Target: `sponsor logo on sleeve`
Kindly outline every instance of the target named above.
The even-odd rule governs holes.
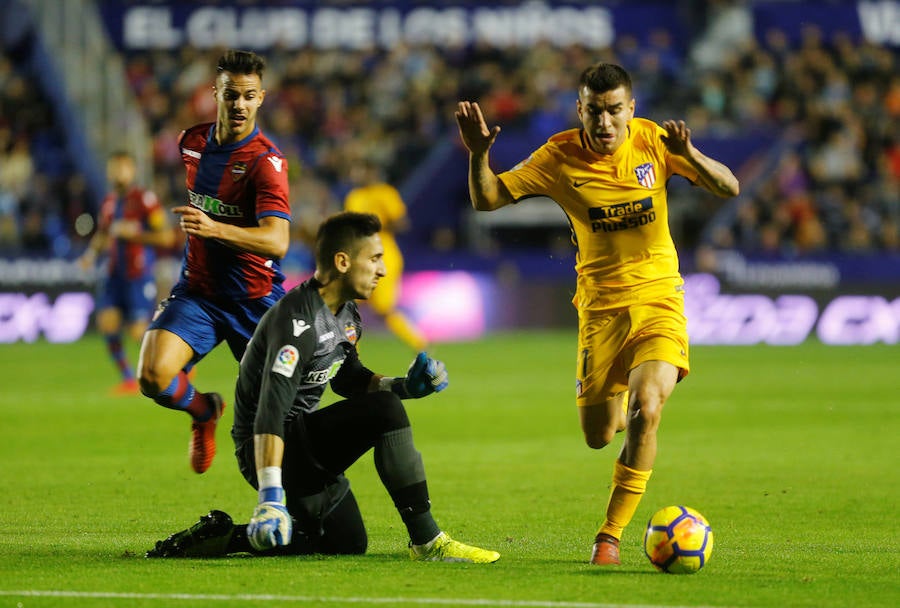
[[[281,347],[272,368],[272,372],[277,373],[289,378],[292,377],[299,360],[299,353],[296,347],[292,345],[285,345]]]

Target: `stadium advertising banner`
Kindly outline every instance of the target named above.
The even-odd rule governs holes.
[[[642,40],[657,28],[671,30],[676,40],[684,39],[683,26],[689,26],[690,15],[681,14],[673,3],[663,1],[623,2],[607,6],[591,3],[535,0],[524,2],[455,2],[427,3],[411,2],[343,2],[333,7],[310,0],[291,0],[235,6],[224,3],[211,4],[180,2],[176,0],[124,3],[119,0],[101,0],[98,5],[114,43],[124,50],[176,49],[188,45],[203,49],[224,46],[237,46],[259,50],[312,47],[322,49],[357,49],[423,43],[446,47],[483,43],[501,47],[528,46],[544,40],[558,45],[579,44],[591,48],[609,47],[618,35],[632,35]],[[762,35],[771,28],[780,28],[796,40],[806,25],[816,25],[828,36],[840,31],[877,44],[900,46],[900,0],[830,1],[826,7],[815,1],[756,1],[751,7],[757,34]]]
[[[858,255],[838,254],[791,260],[750,259],[736,251],[717,251],[710,273],[685,268],[686,296],[686,311],[691,339],[694,344],[756,344],[791,345],[815,336],[825,344],[845,344],[900,343],[900,253]]]
[[[82,270],[77,262],[60,259],[40,259],[18,258],[14,259],[0,259],[0,343],[33,342],[41,338],[54,343],[72,342],[81,338],[89,326],[94,307],[93,287],[96,279],[93,275]]]
[[[758,38],[762,40],[768,30],[775,28],[783,30],[794,42],[798,42],[805,26],[816,25],[828,39],[838,33],[846,33],[857,39],[863,39],[877,45],[900,46],[900,0],[871,0],[830,2],[823,6],[821,2],[794,2],[757,0],[752,7],[755,31]]]
[[[790,346],[812,339],[831,345],[900,344],[900,295],[863,291],[843,293],[834,290],[812,291],[788,288],[773,290],[737,293],[725,289],[714,274],[697,273],[685,275],[686,312],[691,343],[699,345],[756,345]],[[547,327],[575,326],[575,313],[570,301],[572,279],[536,282],[522,281],[515,285],[503,284],[492,274],[461,271],[426,271],[405,274],[400,304],[432,342],[476,339],[490,331]]]
[[[686,273],[686,309],[691,340],[694,344],[716,345],[793,345],[814,337],[826,344],[900,344],[900,298],[895,288],[838,290],[837,285],[821,290],[807,284],[805,289],[780,280],[794,271],[786,265],[770,264],[767,273],[778,280],[757,282],[757,291],[726,289],[727,279],[704,273]],[[435,270],[405,273],[400,304],[433,342],[471,340],[497,330],[575,326],[574,310],[570,304],[571,276],[519,281],[513,285],[489,271]],[[77,263],[63,260],[0,260],[0,343],[31,342],[42,339],[56,344],[79,340],[89,328],[94,306],[94,287],[96,279],[79,269]]]
[[[729,345],[750,345],[754,344],[787,345],[799,344],[812,337],[817,337],[823,344],[840,345],[885,343],[890,344],[900,343],[900,298],[895,295],[866,293],[821,295],[805,293],[799,290],[780,293],[723,293],[721,283],[715,275],[702,273],[685,276],[685,299],[689,333],[692,344]]]
[[[604,6],[600,4],[532,1],[515,3],[485,2],[481,5],[470,2],[343,2],[336,6],[301,0],[261,3],[250,6],[210,5],[171,1],[124,4],[117,0],[101,0],[98,5],[114,43],[124,50],[173,49],[188,45],[203,49],[221,46],[237,46],[258,50],[273,48],[361,49],[423,43],[446,47],[483,43],[502,47],[529,46],[541,41],[562,45],[578,44],[591,48],[608,47],[620,34],[627,33],[642,40],[655,29],[675,30],[677,20],[676,6],[662,0]]]

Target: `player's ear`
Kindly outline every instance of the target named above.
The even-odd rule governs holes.
[[[261,106],[265,98],[266,93],[266,89],[262,89],[259,93],[259,96],[258,107]]]
[[[337,271],[342,274],[346,273],[349,269],[351,260],[350,261],[350,257],[347,253],[342,251],[337,251],[334,256],[334,266]]]

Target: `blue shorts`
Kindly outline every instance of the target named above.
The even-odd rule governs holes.
[[[189,293],[177,284],[169,297],[160,303],[158,310],[148,329],[163,329],[178,335],[194,350],[194,356],[186,369],[188,369],[210,352],[223,340],[227,342],[235,359],[239,361],[261,317],[279,298],[272,295],[253,300],[213,302],[205,297]]]
[[[115,308],[120,310],[123,317],[129,322],[148,321],[153,313],[156,303],[157,291],[154,276],[147,276],[134,279],[129,279],[114,275],[106,278],[102,283],[97,299],[97,309]]]

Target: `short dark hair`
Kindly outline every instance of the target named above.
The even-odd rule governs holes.
[[[236,74],[257,74],[261,81],[266,65],[264,58],[251,51],[229,49],[220,57],[217,63],[217,73],[228,72]]]
[[[364,238],[369,237],[381,231],[382,226],[378,217],[374,214],[354,212],[341,212],[327,218],[320,226],[317,232],[315,248],[317,267],[322,270],[329,270],[333,268],[333,261],[336,253],[343,252],[353,255],[356,250],[358,241]]]
[[[596,93],[601,93],[611,91],[620,87],[624,87],[628,95],[632,96],[632,81],[627,71],[619,65],[608,63],[597,63],[590,66],[583,71],[580,77],[579,88],[586,87]]]

